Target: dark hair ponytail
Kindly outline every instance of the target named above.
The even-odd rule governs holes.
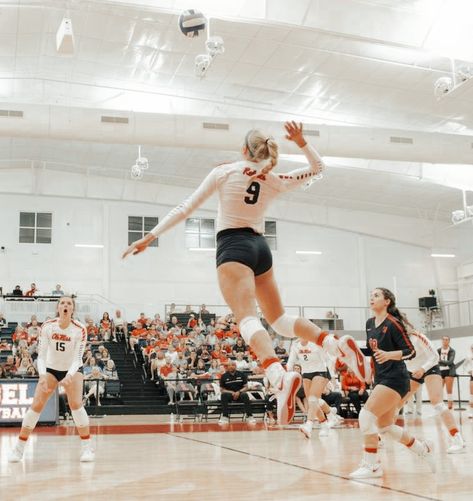
[[[394,294],[388,289],[380,287],[376,288],[381,291],[385,300],[389,300],[390,302],[387,308],[387,312],[399,321],[399,322],[404,328],[406,332],[414,327],[408,320],[406,315],[399,310],[396,305],[396,298]]]

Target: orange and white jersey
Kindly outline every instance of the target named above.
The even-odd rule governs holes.
[[[418,331],[413,330],[409,332],[409,337],[415,349],[416,356],[411,359],[405,360],[405,363],[409,372],[413,373],[422,368],[426,372],[439,363],[439,355],[427,337]]]
[[[216,167],[211,171],[194,193],[178,206],[169,212],[151,232],[157,237],[186,218],[214,193],[218,191],[219,200],[217,222],[217,232],[225,229],[236,228],[251,228],[257,233],[264,234],[264,216],[268,207],[281,193],[295,189],[321,173],[324,167],[323,160],[311,146],[307,145],[301,148],[308,161],[309,165],[283,174],[278,174],[271,171],[267,175],[259,174],[268,161],[256,163],[245,160]]]
[[[52,319],[42,324],[38,346],[38,358],[37,362],[38,372],[41,375],[45,374],[47,367],[59,371],[66,371],[71,375],[75,374],[82,365],[82,359],[85,349],[87,338],[85,326],[73,319],[68,327],[63,330],[59,325],[59,319]]]
[[[321,347],[309,341],[305,346],[298,340],[292,344],[287,364],[287,369],[292,371],[295,364],[299,364],[302,369],[302,373],[321,372],[327,371],[327,367],[325,355]]]

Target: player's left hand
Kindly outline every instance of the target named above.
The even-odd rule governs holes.
[[[290,141],[294,142],[301,148],[305,146],[306,142],[303,135],[303,128],[302,123],[297,124],[295,121],[287,121],[284,126],[287,133],[285,137]]]
[[[425,373],[424,369],[421,368],[416,371],[412,373],[412,376],[417,379],[421,379],[424,375]]]
[[[378,349],[378,350],[374,352],[374,358],[376,359],[377,363],[382,364],[392,359],[391,358],[390,352],[388,352],[381,350]]]
[[[153,234],[148,234],[143,238],[132,243],[122,255],[122,259],[126,258],[127,256],[131,254],[135,255],[140,253],[144,251],[150,244],[155,238]]]

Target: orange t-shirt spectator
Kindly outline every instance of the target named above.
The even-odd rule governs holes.
[[[138,324],[139,322],[144,329],[149,322],[149,319],[146,318],[145,313],[141,312],[143,313],[140,313],[140,317],[137,320]]]
[[[161,367],[160,371],[160,375],[165,378],[166,377],[171,373],[173,369],[173,365],[170,363],[166,363],[165,365]]]
[[[364,382],[360,381],[355,375],[355,374],[350,371],[346,371],[342,373],[341,380],[341,386],[344,391],[354,391],[365,390],[366,386]]]
[[[35,295],[36,295],[37,291],[36,285],[33,282],[31,285],[31,289],[26,292],[25,295],[27,297],[31,297]]]

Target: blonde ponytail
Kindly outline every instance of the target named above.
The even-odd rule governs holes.
[[[254,129],[248,132],[245,139],[245,145],[248,151],[250,158],[255,161],[261,161],[270,159],[270,163],[261,170],[260,174],[267,174],[277,165],[278,157],[278,145],[273,137],[264,135],[261,131]]]

